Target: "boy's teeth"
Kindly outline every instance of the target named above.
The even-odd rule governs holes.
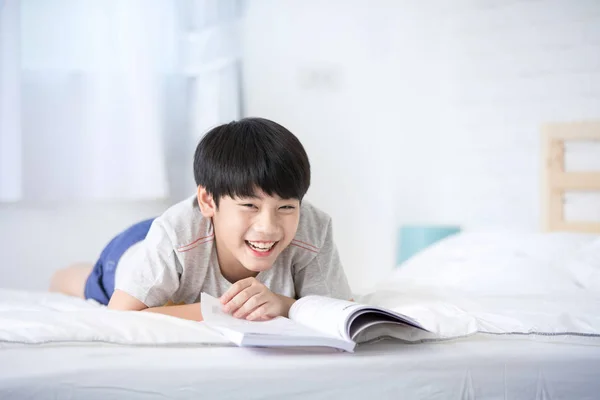
[[[249,244],[254,248],[258,250],[268,250],[276,243],[274,242],[262,242],[260,243],[248,241]]]

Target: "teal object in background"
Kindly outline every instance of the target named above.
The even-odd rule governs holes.
[[[396,253],[396,267],[414,255],[429,246],[442,239],[454,234],[458,233],[462,230],[459,226],[445,225],[408,225],[401,226],[398,233]]]

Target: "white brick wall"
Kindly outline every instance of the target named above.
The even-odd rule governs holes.
[[[439,143],[442,187],[439,196],[447,203],[439,218],[461,223],[474,228],[493,226],[533,229],[539,227],[539,146],[539,127],[543,122],[592,118],[600,119],[600,1],[462,1],[460,6],[436,16],[439,21],[439,79],[441,90],[441,111]],[[590,146],[580,151],[592,150]],[[593,209],[588,214],[598,214]]]

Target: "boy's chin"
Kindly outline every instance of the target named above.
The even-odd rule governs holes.
[[[244,266],[247,270],[258,273],[264,271],[271,269],[272,265],[273,264],[268,264],[262,263],[258,264],[254,263],[243,263]]]
[[[250,271],[258,273],[264,271],[271,269],[273,265],[273,259],[270,257],[263,260],[258,260],[250,256],[246,255],[241,260],[240,258],[241,263],[244,267],[246,269]]]

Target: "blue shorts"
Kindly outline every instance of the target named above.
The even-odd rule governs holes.
[[[102,304],[107,305],[114,291],[115,281],[115,274],[118,263],[123,254],[133,245],[146,237],[154,218],[134,224],[130,227],[112,239],[109,243],[103,250],[90,275],[86,281],[84,291],[84,297],[87,299],[93,299]]]

